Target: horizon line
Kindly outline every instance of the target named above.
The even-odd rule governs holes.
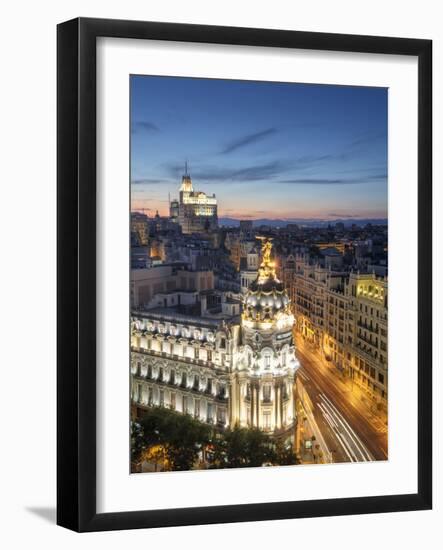
[[[218,216],[218,219],[227,219],[237,221],[257,221],[261,220],[278,221],[288,222],[303,221],[330,221],[341,220],[345,221],[370,219],[375,220],[388,220],[388,215],[381,216],[373,215],[375,216],[367,215],[348,215],[344,214],[343,216],[325,217],[276,217],[266,217],[268,216],[260,217],[240,217],[225,215]],[[154,211],[153,209],[145,208],[131,208],[130,213],[143,213],[144,210]],[[158,214],[162,217],[171,217],[168,215],[164,215]],[[154,218],[154,215],[144,214],[150,217]]]

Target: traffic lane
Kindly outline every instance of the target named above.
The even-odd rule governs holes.
[[[304,371],[309,377],[312,382],[317,388],[317,393],[323,393],[328,397],[337,408],[340,414],[345,418],[352,428],[358,435],[375,460],[387,460],[387,434],[378,432],[369,422],[365,414],[358,410],[354,404],[351,404],[347,398],[347,394],[337,387],[327,376],[323,376],[317,367],[316,362],[309,358],[305,352],[298,348],[297,353]]]
[[[320,359],[317,354],[307,346],[305,342],[299,338],[297,341],[297,350],[299,350],[315,364],[316,368],[336,386],[337,390],[347,394],[347,399],[349,403],[354,405],[365,417],[368,422],[373,424],[375,430],[382,433],[386,433],[387,429],[387,423],[378,415],[373,412],[367,402],[362,402],[362,396],[365,397],[364,392],[357,384],[354,383],[355,391],[349,389],[349,385],[338,374],[336,368]]]
[[[369,449],[375,460],[387,460],[387,433],[379,433],[369,421],[365,415],[365,411],[358,410],[355,405],[350,403],[347,397],[348,394],[341,391],[326,377],[319,373],[314,365],[305,362],[304,367],[319,388],[334,404],[342,415],[347,421],[362,440],[365,446]]]
[[[334,404],[323,394],[320,394],[320,400],[318,403],[318,407],[322,412],[327,422],[334,432],[346,454],[351,462],[364,462],[373,461],[374,459],[358,435],[352,428],[347,421],[336,408]]]
[[[313,404],[312,410],[312,414],[317,425],[324,439],[330,454],[334,463],[347,462],[351,461],[336,433],[331,425],[327,421],[323,413],[317,404],[320,399],[320,393],[317,386],[313,383],[311,379],[299,371],[303,386],[310,399]]]

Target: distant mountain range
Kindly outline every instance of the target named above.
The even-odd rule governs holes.
[[[330,223],[333,227],[337,223],[343,223],[345,227],[349,227],[354,224],[358,226],[363,226],[369,223],[376,225],[387,225],[388,221],[386,218],[375,219],[369,218],[348,218],[344,219],[325,220],[321,219],[312,219],[308,220],[304,219],[291,219],[287,220],[273,219],[252,219],[254,227],[265,225],[272,227],[284,227],[289,224],[296,224],[302,227],[327,227]],[[240,220],[238,219],[221,217],[223,218],[219,218],[219,225],[226,227],[238,227]]]

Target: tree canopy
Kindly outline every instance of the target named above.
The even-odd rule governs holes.
[[[288,465],[297,463],[292,446],[272,439],[258,428],[244,428],[236,427],[219,432],[212,427],[191,417],[166,408],[155,407],[146,411],[140,419],[132,424],[131,456],[134,463],[145,460],[154,464],[156,470],[158,465],[167,470],[189,470],[195,468],[200,453],[206,457],[206,467],[217,468],[259,467],[265,465]]]
[[[143,430],[143,438],[146,448],[161,445],[165,448],[166,455],[172,470],[186,470],[191,469],[198,457],[198,453],[204,445],[210,441],[211,435],[211,428],[187,415],[180,414],[168,409],[158,407],[148,410],[140,420],[140,424]]]
[[[229,429],[215,439],[212,457],[211,466],[215,468],[233,468],[261,466],[266,463],[273,462],[275,456],[272,443],[269,437],[257,428],[244,428],[236,427],[233,429]]]

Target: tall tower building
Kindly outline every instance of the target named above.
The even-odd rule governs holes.
[[[240,424],[258,428],[276,435],[292,431],[296,420],[293,390],[296,374],[299,364],[295,356],[292,331],[294,318],[290,310],[290,301],[282,282],[276,278],[275,264],[271,258],[272,243],[270,239],[262,238],[262,259],[257,278],[250,286],[245,298],[241,322],[242,360],[237,363],[237,370],[231,390],[232,396],[231,414],[240,420]]]
[[[178,220],[184,234],[207,232],[218,227],[217,206],[217,200],[214,193],[212,197],[201,191],[194,191],[192,181],[187,169],[186,165],[179,193]]]

